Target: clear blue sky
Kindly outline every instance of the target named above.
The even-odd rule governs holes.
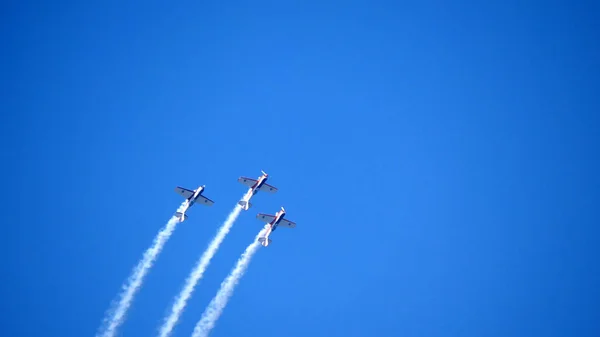
[[[183,199],[172,190],[177,185],[193,188],[206,183],[206,195],[216,202],[212,208],[193,206],[188,221],[179,226],[147,277],[120,331],[123,336],[153,336],[200,253],[246,189],[235,180],[241,175],[256,177],[263,168],[280,191],[276,195],[260,194],[253,199],[254,208],[242,214],[221,247],[195,293],[174,336],[187,336],[244,248],[263,224],[254,217],[259,212],[275,213],[282,204],[298,228],[276,230],[271,247],[259,250],[211,336],[324,336],[490,336],[600,336],[599,202],[600,198],[600,38],[597,1],[429,1],[411,2],[341,1],[147,2],[116,1],[10,2],[2,5],[2,114],[0,126],[3,148],[2,336],[92,337],[126,276]]]

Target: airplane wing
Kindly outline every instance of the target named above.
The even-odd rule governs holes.
[[[290,221],[285,219],[283,219],[279,222],[279,226],[291,228],[295,228],[296,224],[296,223]]]
[[[175,188],[175,191],[181,195],[186,199],[192,196],[194,192],[194,191],[180,187],[179,186]]]
[[[259,191],[266,192],[274,193],[277,192],[277,188],[274,187],[265,183],[260,187]]]
[[[202,195],[199,195],[196,199],[195,203],[207,205],[205,206],[211,206],[215,203],[213,201],[207,198]]]
[[[257,180],[249,178],[243,177],[241,177],[237,180],[241,183],[251,188],[257,181]]]
[[[261,220],[266,223],[269,223],[275,219],[275,216],[273,215],[259,213],[257,216],[257,219]]]

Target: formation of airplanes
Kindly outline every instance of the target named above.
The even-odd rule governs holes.
[[[261,170],[262,175],[256,179],[244,177],[237,178],[239,182],[249,187],[248,191],[238,203],[241,208],[247,211],[252,205],[249,200],[260,191],[272,193],[276,193],[278,189],[271,185],[267,184],[268,174]],[[187,189],[179,186],[175,188],[175,191],[186,199],[183,209],[175,213],[181,223],[188,218],[186,212],[194,203],[199,203],[207,206],[211,206],[215,203],[210,199],[202,195],[206,186],[203,185],[194,190]],[[273,215],[261,213],[257,214],[257,219],[261,220],[266,223],[265,227],[267,230],[264,237],[260,237],[258,240],[264,247],[268,246],[272,241],[269,237],[274,230],[279,226],[291,228],[295,228],[296,223],[283,218],[286,214],[285,210],[282,206],[280,211]]]

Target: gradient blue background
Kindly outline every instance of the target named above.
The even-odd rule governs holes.
[[[136,298],[119,336],[153,336],[200,253],[246,189],[235,180],[240,176],[258,177],[262,168],[280,190],[276,195],[260,194],[253,199],[254,207],[240,216],[193,296],[173,336],[187,336],[244,248],[263,225],[254,216],[259,212],[275,213],[282,204],[298,228],[275,231],[272,246],[258,252],[211,336],[499,336],[600,336],[599,198],[600,42],[598,2],[586,1],[425,1],[415,2],[337,1],[158,2],[154,1],[7,2],[2,4],[2,107],[1,134],[3,147],[2,336],[92,337],[125,278],[183,199],[172,190],[177,185],[193,188],[206,183],[206,195],[217,202],[212,208],[194,206],[165,247]]]

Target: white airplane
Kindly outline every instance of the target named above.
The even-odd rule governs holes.
[[[179,217],[181,223],[182,222],[187,219],[187,215],[184,213],[195,203],[201,203],[207,206],[211,206],[215,203],[213,201],[203,196],[202,197],[202,193],[205,189],[205,184],[194,191],[184,188],[178,186],[174,190],[188,200],[186,200],[186,204],[181,212],[174,213]]]
[[[257,216],[258,219],[263,221],[268,224],[266,225],[267,231],[264,238],[263,236],[257,240],[264,246],[268,246],[272,241],[268,236],[274,231],[275,231],[278,226],[282,226],[290,228],[295,228],[296,224],[294,222],[284,219],[285,214],[286,214],[285,210],[282,206],[280,211],[274,215],[264,214],[259,213]]]
[[[245,177],[238,178],[239,182],[249,187],[250,188],[242,200],[239,201],[238,204],[243,207],[244,210],[248,210],[252,205],[249,201],[251,197],[259,191],[264,191],[268,192],[273,193],[277,192],[277,188],[265,183],[268,178],[268,174],[263,171],[260,171],[264,174],[258,178],[258,180],[253,179]]]

